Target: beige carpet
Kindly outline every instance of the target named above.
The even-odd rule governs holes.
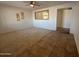
[[[30,29],[18,30],[20,31],[11,32],[3,34],[0,35],[0,53],[11,53],[10,57],[11,56],[78,56],[78,54],[74,39],[73,35],[69,34],[59,33],[61,32],[52,31],[44,29],[36,28],[28,28]],[[7,56],[5,55],[0,55],[1,56]]]

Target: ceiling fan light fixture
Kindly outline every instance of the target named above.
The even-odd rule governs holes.
[[[29,5],[32,7],[34,7],[34,5],[32,4]]]
[[[33,8],[41,6],[35,1],[30,1],[29,6]]]

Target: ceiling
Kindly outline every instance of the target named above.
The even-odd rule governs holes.
[[[24,6],[29,4],[29,1],[26,1],[26,3],[23,1],[0,1],[0,4],[4,4],[5,5],[17,7],[25,9],[32,10],[42,8],[44,8],[52,6],[61,4],[66,3],[71,3],[71,1],[38,1],[36,2],[40,4],[40,7],[39,8],[35,8],[33,9],[33,8],[29,6]]]

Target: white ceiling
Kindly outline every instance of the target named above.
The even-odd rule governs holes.
[[[29,6],[24,6],[29,4],[29,0],[28,2],[27,0],[25,4],[24,1],[0,1],[0,4],[5,4],[5,5],[17,7],[26,9],[33,10],[35,10],[33,8]],[[36,2],[40,4],[40,7],[38,8],[44,8],[52,6],[61,4],[66,3],[72,3],[68,1],[38,1]],[[35,9],[37,9],[36,7]]]

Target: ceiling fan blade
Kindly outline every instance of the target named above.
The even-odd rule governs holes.
[[[25,3],[30,3],[30,1],[22,1]]]
[[[25,6],[29,6],[31,4],[25,4]]]
[[[37,5],[35,6],[39,6],[41,5]]]
[[[39,4],[39,2],[35,1],[25,1],[23,2],[27,5],[24,6],[31,6],[34,8],[41,6]],[[32,6],[32,5],[33,5],[34,6]]]
[[[40,6],[36,5],[32,8],[40,8],[38,7]]]

